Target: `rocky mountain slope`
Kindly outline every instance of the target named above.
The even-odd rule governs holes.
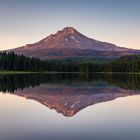
[[[62,30],[57,32],[56,34],[52,34],[49,36],[45,38],[40,41],[33,44],[28,44],[25,46],[23,46],[12,50],[10,50],[15,52],[18,54],[22,54],[26,56],[35,57],[37,57],[43,59],[53,59],[71,57],[108,57],[106,58],[119,57],[128,54],[136,54],[140,52],[135,50],[134,50],[116,46],[116,45],[109,43],[98,41],[87,37],[80,33],[75,29],[72,27],[67,27]]]

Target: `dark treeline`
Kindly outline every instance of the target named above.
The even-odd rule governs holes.
[[[100,60],[98,61],[94,59],[87,59],[83,60],[82,58],[76,59],[73,58],[69,59],[59,60],[44,60],[44,61],[37,58],[32,58],[26,57],[22,55],[17,55],[13,52],[5,53],[7,52],[4,52],[0,53],[0,70],[19,71],[27,71],[40,72],[47,71],[66,72],[79,72],[83,73],[96,72],[134,72],[140,72],[140,55],[138,55],[124,56],[115,60],[108,61]]]
[[[12,93],[16,92],[18,90],[22,90],[25,88],[33,88],[42,84],[57,85],[57,84],[60,85],[74,87],[93,86],[91,87],[97,86],[97,82],[98,84],[99,82],[98,87],[99,85],[103,87],[103,85],[114,86],[122,88],[120,89],[131,90],[140,90],[140,76],[138,75],[129,75],[125,74],[121,75],[117,74],[109,74],[111,75],[105,74],[78,74],[70,73],[67,73],[63,74],[36,74],[10,75],[1,75],[0,78],[0,91],[3,92],[8,93],[6,92]]]
[[[126,73],[139,73],[140,71],[140,55],[127,55],[125,56],[124,56],[114,60],[110,60],[110,62],[104,62],[104,60],[101,64],[101,61],[93,61],[95,60],[89,61],[80,61],[75,63],[73,60],[57,60],[52,60],[47,62],[48,66],[49,67],[47,67],[49,71],[53,70],[57,71],[72,72],[82,72],[86,73],[91,72],[109,72]]]
[[[92,59],[87,59],[73,58],[61,60],[48,60],[44,61],[37,58],[32,58],[21,55],[18,55],[13,52],[1,52],[0,55],[0,70],[17,71],[29,71],[38,72],[49,71],[66,72],[92,72],[101,71],[103,66],[102,65],[104,64],[100,62],[103,61],[106,63],[108,61],[107,59],[103,60],[97,60],[99,61]]]
[[[0,70],[16,71],[33,71],[38,72],[47,70],[46,69],[45,65],[46,67],[46,64],[44,62],[37,58],[32,58],[26,57],[22,55],[17,55],[13,52],[5,53],[7,52],[1,52],[0,55]]]
[[[131,72],[135,73],[140,72],[140,55],[127,55],[129,56],[124,56],[113,61],[112,61],[106,65],[105,71],[110,72]]]

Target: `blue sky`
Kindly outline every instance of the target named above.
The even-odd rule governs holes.
[[[0,50],[18,47],[29,43],[33,43],[47,36],[52,33],[54,33],[68,26],[72,26],[87,36],[93,38],[103,41],[111,42],[120,46],[125,47],[140,49],[140,1],[138,0],[68,0],[9,0],[0,0]]]

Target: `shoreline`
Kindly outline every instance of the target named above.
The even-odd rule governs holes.
[[[116,74],[120,75],[118,74],[123,75],[124,73],[124,75],[128,74],[129,75],[134,75],[132,74],[136,75],[140,75],[140,73],[136,72],[135,73],[133,72],[59,72],[55,71],[57,72],[53,71],[51,73],[51,71],[37,72],[23,71],[0,71],[0,75],[6,75],[21,74],[106,74],[109,75],[114,74],[118,75]]]

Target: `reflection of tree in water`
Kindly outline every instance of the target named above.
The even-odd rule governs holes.
[[[131,89],[136,90],[140,89],[140,76],[138,75],[128,75],[122,74],[124,75],[110,74],[107,75],[103,74],[78,74],[67,73],[63,74],[34,74],[16,75],[1,75],[0,78],[0,91],[5,92],[13,93],[18,90],[22,90],[25,88],[38,86],[41,84],[61,84],[69,86],[88,86],[88,85],[92,86],[99,82],[99,81],[108,82],[108,83],[119,87],[123,89]]]
[[[125,74],[121,74],[123,75],[107,75],[107,76],[106,80],[110,83],[123,89],[130,90],[140,90],[140,75]]]

